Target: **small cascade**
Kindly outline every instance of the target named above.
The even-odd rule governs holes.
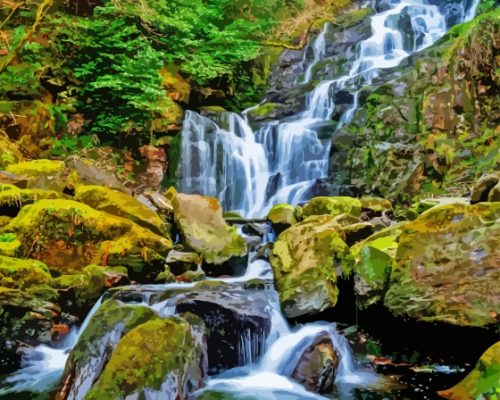
[[[321,32],[318,36],[312,43],[311,47],[313,52],[313,60],[308,66],[306,60],[308,52],[306,50],[304,53],[304,57],[302,63],[303,67],[306,66],[306,71],[304,77],[303,83],[308,83],[311,81],[313,68],[325,57],[326,51],[326,35],[331,25],[329,23],[325,23]]]

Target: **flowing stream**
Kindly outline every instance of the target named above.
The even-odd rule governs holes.
[[[318,126],[331,118],[335,107],[334,100],[336,91],[346,90],[353,95],[352,105],[339,116],[339,125],[348,123],[353,117],[358,106],[357,94],[362,87],[371,83],[383,69],[393,68],[410,55],[429,46],[446,33],[445,17],[437,6],[427,4],[420,0],[392,0],[388,9],[371,17],[371,36],[359,43],[348,74],[337,79],[320,82],[308,95],[305,109],[291,117],[266,123],[253,132],[244,111],[241,115],[225,112],[212,120],[193,111],[186,112],[182,135],[182,176],[181,191],[218,197],[226,210],[236,210],[247,216],[263,215],[274,204],[284,202],[295,204],[307,199],[314,183],[327,175],[330,141],[320,139],[317,132]],[[249,333],[242,333],[240,346],[242,365],[209,379],[206,389],[255,394],[266,398],[319,398],[289,378],[296,359],[312,342],[319,333],[327,332],[341,358],[336,377],[336,386],[371,386],[377,379],[374,374],[356,367],[346,339],[338,334],[333,324],[318,322],[290,329],[280,310],[277,291],[270,289],[268,298],[271,328],[264,343],[256,343]],[[43,392],[52,387],[60,377],[68,354],[100,305],[98,300],[79,330],[72,330],[66,339],[55,347],[42,345],[26,353],[21,369],[4,380],[0,395],[16,392],[33,391]],[[326,38],[330,25],[326,24],[319,36],[308,45],[312,48],[313,59],[308,61],[306,57],[302,60],[305,72],[299,84],[311,82],[315,65],[326,57]],[[250,254],[250,261],[244,276],[224,279],[227,284],[237,285],[257,278],[272,281],[272,271],[267,261],[256,259]],[[404,14],[411,18],[412,41],[399,29],[398,18]],[[151,305],[152,309],[164,316],[175,314],[175,302]],[[472,19],[478,0],[464,13],[463,20]],[[162,289],[193,288],[190,284],[161,285]],[[265,349],[259,359],[257,347]],[[275,191],[269,191],[270,182],[274,182]]]

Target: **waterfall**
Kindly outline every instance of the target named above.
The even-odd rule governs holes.
[[[379,74],[381,70],[394,68],[410,55],[431,45],[447,32],[446,17],[436,5],[427,4],[424,0],[394,0],[389,3],[390,8],[371,16],[371,36],[359,42],[349,72],[338,79],[320,82],[307,97],[305,109],[295,115],[265,123],[253,133],[247,120],[234,113],[225,113],[212,120],[189,110],[186,114],[182,135],[182,191],[218,197],[224,209],[237,211],[247,216],[263,216],[275,204],[284,202],[294,204],[306,201],[312,196],[315,183],[328,174],[328,160],[331,144],[329,138],[320,138],[317,131],[320,126],[331,119],[335,109],[335,94],[342,90],[348,92],[352,97],[351,105],[337,115],[339,127],[351,121],[358,107],[358,94],[361,88],[370,84]],[[327,34],[333,28],[327,23],[319,35],[307,47],[302,61],[305,71],[304,78],[297,85],[312,82],[313,68],[327,57]],[[474,0],[473,4],[464,12],[459,22],[467,21],[474,16],[478,1]]]

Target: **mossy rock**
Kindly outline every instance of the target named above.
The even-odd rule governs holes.
[[[338,290],[336,286],[337,277],[335,269],[349,254],[349,249],[343,239],[343,234],[340,225],[336,223],[333,216],[323,215],[321,216],[312,216],[299,223],[292,226],[279,235],[274,245],[270,259],[273,270],[282,308],[287,317],[292,317],[319,312],[335,305],[337,301]]]
[[[382,300],[388,287],[390,275],[395,265],[395,258],[398,245],[398,238],[404,224],[400,224],[383,229],[351,247],[351,252],[354,262],[353,270],[357,305],[362,309],[367,307]]]
[[[221,264],[233,257],[241,257],[247,253],[247,245],[243,238],[238,235],[236,229],[227,225],[223,217],[222,210],[217,199],[213,198],[196,195],[177,194],[173,200],[174,214],[174,220],[182,235],[184,244],[198,253],[202,255],[205,261],[210,264]]]
[[[25,260],[2,256],[0,256],[0,286],[4,288],[18,289],[22,290],[38,284],[47,284],[51,283],[51,275],[46,265],[38,261],[29,259]]]
[[[361,203],[359,199],[346,196],[337,196],[333,197],[322,196],[311,199],[303,208],[303,212],[304,216],[319,215],[329,215],[336,216],[342,214],[349,214],[359,218],[361,211]]]
[[[16,235],[12,233],[0,233],[0,255],[11,257],[15,256],[21,246],[21,242],[18,240]],[[10,223],[12,219],[10,217],[5,226],[6,226]]]
[[[120,339],[134,328],[156,317],[154,312],[148,307],[136,305],[126,305],[119,301],[111,299],[103,302],[88,323],[87,328],[82,332],[76,344],[68,357],[58,393],[59,398],[83,398],[91,388],[94,382],[98,378]]]
[[[357,223],[351,224],[343,227],[343,231],[345,236],[345,241],[348,246],[351,246],[358,242],[363,240],[367,238],[375,232],[375,227],[372,223],[368,222],[359,222]]]
[[[378,197],[370,196],[364,196],[360,198],[361,205],[362,211],[370,211],[374,213],[381,213],[385,211],[392,211],[392,205],[390,201],[386,199]]]
[[[399,245],[396,252],[395,267],[392,272],[390,284],[384,300],[385,306],[395,315],[407,316],[424,321],[439,321],[461,326],[483,327],[497,323],[495,316],[500,314],[500,305],[497,293],[500,280],[500,271],[497,266],[499,254],[498,241],[500,234],[500,203],[479,203],[475,205],[457,203],[435,206],[404,226],[398,239]]]
[[[275,230],[278,234],[287,228],[297,223],[298,221],[296,217],[296,207],[288,204],[278,204],[273,206],[269,212],[267,217],[271,222]]]
[[[494,344],[485,351],[482,355],[472,371],[460,382],[452,388],[437,392],[441,397],[452,400],[487,399],[494,399],[500,397],[500,341]]]
[[[0,215],[0,229],[8,224],[12,219],[11,217],[7,216]],[[0,241],[1,243],[1,238]]]
[[[491,202],[500,201],[500,171],[495,171],[495,172],[484,175],[479,178],[472,189],[471,198],[471,203],[474,204],[480,202],[490,201]]]
[[[469,204],[469,199],[465,197],[437,197],[435,198],[421,199],[412,205],[412,209],[414,209],[417,214],[421,214],[426,211],[432,208],[440,205],[453,204],[459,203],[462,204]]]
[[[129,195],[116,190],[94,185],[87,186],[78,186],[75,192],[75,199],[78,201],[88,205],[95,209],[106,212],[106,213],[128,219],[159,234],[168,236],[163,220],[153,211],[141,203],[136,199]]]
[[[62,161],[43,159],[37,159],[16,164],[12,164],[7,167],[6,171],[21,177],[27,178],[28,182],[28,188],[39,188],[49,190],[54,190],[58,192],[62,192],[65,186],[65,165]]]
[[[65,197],[64,195],[53,190],[35,189],[21,189],[16,186],[9,184],[0,184],[0,214],[4,213],[11,213],[15,210],[20,210],[25,205],[31,204],[39,200],[46,199],[61,199]]]
[[[165,258],[172,246],[170,239],[161,237],[129,220],[98,211],[84,204],[69,200],[40,200],[34,204],[24,207],[16,217],[6,226],[2,228],[2,232],[14,234],[20,243],[14,253],[45,262],[51,270],[60,274],[69,274],[80,271],[83,267],[93,264],[116,266],[124,266],[138,273],[147,273],[156,262],[159,268],[163,268]]]
[[[62,275],[57,277],[52,280],[51,286],[60,291],[61,303],[66,299],[68,303],[81,309],[88,310],[103,293],[107,289],[114,286],[119,283],[123,283],[128,282],[126,267],[104,267],[95,265],[91,265],[84,268],[81,273],[68,275]]]
[[[206,356],[202,340],[199,339],[189,323],[184,318],[174,317],[163,319],[156,317],[136,327],[122,337],[102,373],[93,387],[84,398],[88,400],[135,398],[156,396],[168,399],[187,398],[190,393],[200,388],[203,384],[206,372]]]

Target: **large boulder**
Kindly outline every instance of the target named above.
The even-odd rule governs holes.
[[[159,398],[167,400],[185,399],[193,392],[203,386],[206,373],[206,356],[203,335],[194,327],[184,319],[179,317],[160,318],[154,317],[146,322],[134,328],[121,338],[104,369],[90,391],[86,394],[85,399],[89,400],[135,398]],[[190,316],[190,321],[195,318]]]
[[[336,285],[337,275],[335,269],[349,253],[348,247],[344,241],[341,227],[331,215],[311,216],[281,233],[274,244],[270,259],[283,311],[288,318],[322,311],[336,304],[338,292]]]
[[[326,331],[317,335],[312,344],[304,350],[292,374],[292,378],[303,385],[307,390],[319,393],[328,393],[332,388],[335,377],[335,373],[339,363],[339,358],[334,348],[332,340]]]
[[[156,213],[131,196],[120,191],[100,186],[92,185],[86,186],[77,186],[75,193],[75,199],[78,201],[88,205],[97,210],[103,211],[109,214],[125,218],[130,220],[159,234],[168,235],[163,220]]]
[[[114,300],[108,300],[102,304],[91,318],[68,357],[58,393],[57,398],[62,400],[69,399],[83,399],[86,394],[92,387],[102,372],[121,338],[131,330],[155,317],[154,312],[147,307],[126,305]]]
[[[338,196],[332,197],[320,196],[312,199],[304,206],[303,211],[304,216],[319,215],[328,215],[337,216],[341,214],[349,214],[356,217],[360,217],[361,207],[361,203],[359,199],[345,196]]]
[[[165,258],[173,245],[169,237],[161,237],[129,220],[98,211],[84,204],[69,200],[41,200],[32,205],[25,206],[15,218],[2,228],[2,232],[14,234],[19,244],[15,251],[16,255],[32,258],[45,262],[51,270],[60,274],[67,274],[80,271],[85,266],[95,264],[127,267],[131,273],[140,274],[136,278],[147,279],[149,275],[163,269]]]
[[[481,203],[474,205],[458,204],[436,206],[425,212],[416,219],[403,226],[397,240],[399,244],[396,253],[388,290],[385,295],[384,304],[394,315],[408,316],[423,321],[439,321],[462,326],[484,327],[498,322],[497,317],[500,313],[500,300],[498,296],[498,283],[500,279],[498,238],[500,234],[500,203]],[[379,260],[381,270],[388,259]],[[392,242],[392,236],[388,236],[387,240]]]
[[[351,247],[351,254],[353,258],[354,286],[356,297],[357,306],[362,309],[383,300],[387,289],[390,276],[395,264],[394,261],[398,245],[398,237],[401,233],[402,223],[395,226],[386,228],[372,235]]]
[[[224,220],[222,210],[217,199],[198,195],[177,194],[173,200],[174,214],[175,221],[182,235],[185,245],[202,255],[206,263],[213,264],[221,264],[233,257],[242,257],[247,251],[247,247],[244,239],[237,234],[236,229],[227,225]]]
[[[458,384],[447,390],[439,391],[438,394],[442,397],[451,400],[493,399],[498,395],[500,384],[500,341],[494,344],[485,351],[482,355],[472,371]]]

